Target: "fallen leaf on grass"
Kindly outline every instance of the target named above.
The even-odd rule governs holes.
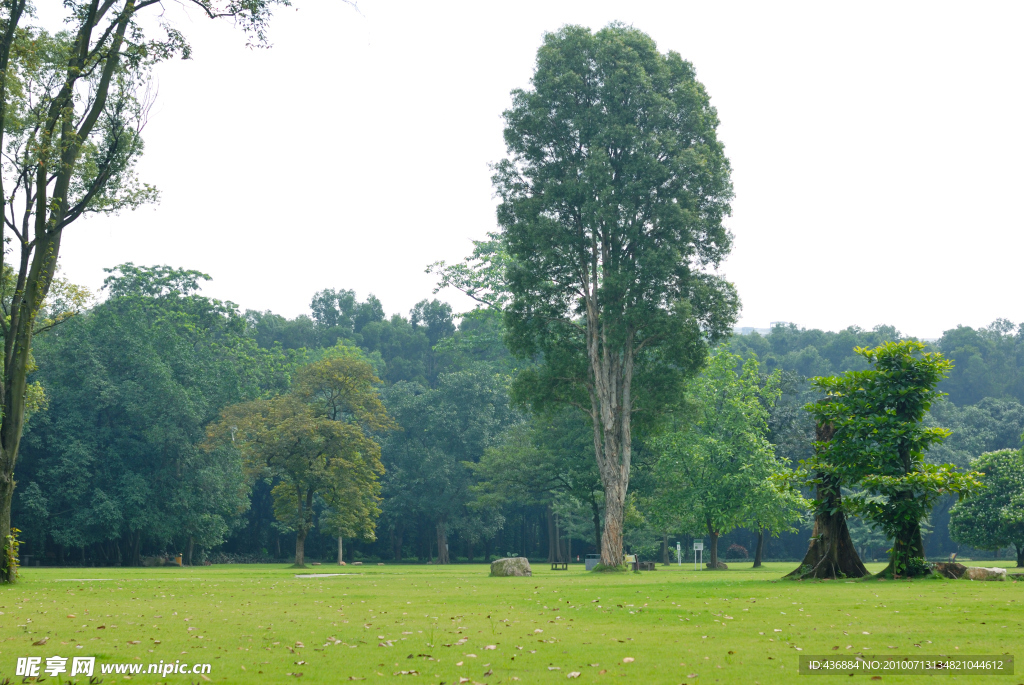
[[[496,645],[488,645],[483,648],[486,650],[494,650],[496,649]]]
[[[604,674],[608,672],[606,671],[608,670],[604,669],[600,671],[599,670],[599,675],[603,675]]]
[[[361,677],[349,676],[348,680],[353,681],[363,680],[367,679],[365,677]]]
[[[42,646],[46,644],[50,637],[46,636],[39,640],[32,643],[34,647],[35,646]]]
[[[419,673],[415,670],[411,670],[409,671],[402,671],[394,672],[393,675],[419,675]]]
[[[695,678],[699,677],[698,674],[694,673],[692,673],[687,675],[688,678]]]
[[[634,661],[635,659],[632,657],[626,657],[623,659],[623,663],[630,663]]]
[[[493,671],[489,669],[489,670],[484,673],[483,676],[488,677],[486,676],[491,676],[493,673]]]
[[[560,667],[549,666],[548,669],[549,671],[560,670]]]
[[[464,662],[460,661],[456,663],[456,666],[462,666]]]
[[[296,665],[304,665],[307,663],[304,661],[297,661],[293,663]]]
[[[461,685],[461,684],[469,682],[471,680],[468,678],[460,678],[459,680],[459,684]]]
[[[69,614],[68,613],[67,618],[74,618],[77,616],[74,614]]]
[[[567,678],[578,678],[581,674],[580,672],[574,671],[567,674]]]
[[[297,677],[302,677],[303,674],[301,672],[299,673],[286,673],[286,675]]]

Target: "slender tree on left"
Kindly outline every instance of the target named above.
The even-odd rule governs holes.
[[[150,102],[148,86],[153,66],[166,59],[191,56],[185,35],[174,27],[166,7],[158,0],[65,0],[65,29],[52,33],[34,25],[33,5],[26,0],[1,0],[0,7],[0,197],[3,204],[3,249],[0,253],[0,269],[12,278],[2,278],[4,311],[0,321],[4,350],[0,372],[0,506],[0,582],[13,582],[17,566],[10,516],[18,452],[26,415],[32,340],[37,331],[37,319],[53,283],[64,230],[87,213],[111,213],[156,200],[156,190],[138,180],[134,167],[143,149],[141,134]],[[193,0],[186,2],[212,18],[230,18],[247,30],[254,44],[266,44],[266,28],[272,6],[288,0]],[[158,26],[163,35],[152,35],[152,26]]]

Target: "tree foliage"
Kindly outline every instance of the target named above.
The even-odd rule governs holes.
[[[717,542],[719,537],[744,523],[775,532],[789,529],[803,509],[804,501],[778,477],[788,472],[768,440],[768,420],[771,408],[780,396],[780,373],[761,378],[758,361],[753,358],[741,363],[740,357],[723,350],[714,355],[705,371],[686,385],[689,410],[680,421],[680,428],[660,436],[652,442],[659,457],[654,473],[656,493],[652,508],[664,519],[678,521],[679,532],[708,534],[711,540],[710,561],[712,569],[718,565]]]
[[[957,503],[951,510],[950,529],[951,535],[957,542],[981,549],[993,550],[1013,544],[1016,550],[1018,567],[1024,566],[1024,451],[1005,449],[983,454],[971,461],[971,468],[981,473],[981,482],[986,488],[980,495]]]
[[[3,212],[0,275],[9,267],[16,274],[14,288],[0,293],[0,300],[11,303],[0,323],[4,344],[0,382],[0,539],[9,536],[15,469],[26,416],[27,379],[31,366],[31,350],[37,319],[47,299],[55,275],[64,229],[88,213],[114,213],[156,200],[156,189],[138,180],[134,169],[143,149],[141,134],[150,106],[148,86],[154,64],[178,56],[189,57],[190,49],[183,33],[172,25],[159,0],[67,0],[63,4],[66,29],[54,34],[29,24],[34,8],[27,0],[10,0],[0,4],[0,195]],[[193,0],[210,18],[231,18],[262,44],[271,7],[285,0]],[[4,549],[0,565],[0,581],[13,581],[7,570],[17,564]],[[153,36],[154,25],[163,34]]]
[[[336,530],[372,539],[379,508],[379,478],[383,471],[378,434],[395,427],[377,393],[380,381],[359,351],[339,345],[327,358],[298,369],[291,393],[231,406],[222,411],[220,420],[209,427],[206,445],[211,450],[233,447],[239,451],[250,475],[273,482],[274,514],[280,522],[297,533],[295,565],[304,566],[304,540],[315,523],[314,501],[318,496],[331,508],[330,525]]]

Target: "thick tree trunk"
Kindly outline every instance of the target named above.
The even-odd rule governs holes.
[[[758,535],[753,565],[752,568],[760,568],[762,565],[762,560],[764,545],[764,529],[758,529]]]
[[[1018,542],[1014,544],[1016,551],[1016,561],[1017,559],[1016,568],[1024,568],[1024,543]]]
[[[819,472],[816,499],[823,503],[816,517],[808,550],[800,566],[785,577],[799,580],[812,578],[825,579],[848,578],[860,578],[868,575],[852,541],[842,506],[840,482],[833,476]],[[816,428],[816,441],[826,442],[832,439],[835,430],[829,425],[820,423]]]
[[[337,564],[341,566],[344,562],[343,553],[344,552],[343,545],[343,536],[338,535],[337,540]]]
[[[907,526],[894,542],[888,565],[878,575],[886,577],[905,577],[907,566],[913,558],[924,559],[925,555],[921,528],[919,521]]]
[[[796,579],[811,579],[861,578],[869,574],[864,566],[851,539],[844,512],[841,507],[841,496],[838,483],[825,474],[819,474],[822,482],[817,489],[817,498],[825,504],[816,516],[809,548],[799,567],[785,577]]]
[[[605,515],[604,528],[601,543],[601,563],[607,566],[615,567],[623,565],[623,543],[622,539],[626,489],[628,482],[620,482],[606,483]]]
[[[714,570],[718,570],[718,549],[719,533],[713,529],[709,523],[708,527],[709,541],[709,559],[707,563],[707,568]]]
[[[306,530],[301,529],[296,532],[296,537],[295,556],[294,565],[300,567],[304,566],[304,545],[307,534]]]
[[[450,560],[448,550],[446,525],[446,521],[442,519],[437,522],[436,529],[437,543],[438,547],[437,564],[449,564]]]
[[[586,332],[588,363],[592,384],[590,388],[591,413],[594,435],[595,454],[599,473],[605,493],[605,519],[601,547],[601,564],[616,568],[623,563],[623,520],[630,475],[632,438],[631,431],[632,398],[631,393],[634,365],[634,343],[631,330],[620,342],[611,344],[601,317],[597,292],[598,284],[596,278],[588,287],[586,298]]]
[[[194,539],[190,535],[187,548],[185,565],[190,566],[194,565],[192,560],[194,548]]]

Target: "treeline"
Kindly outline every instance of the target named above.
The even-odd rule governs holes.
[[[505,348],[500,314],[484,308],[457,318],[448,304],[424,299],[406,315],[387,316],[381,301],[345,290],[322,290],[311,299],[310,315],[288,319],[269,312],[246,311],[201,295],[199,272],[124,264],[113,270],[105,285],[106,300],[37,338],[33,377],[45,395],[29,419],[23,440],[14,513],[29,564],[142,564],[146,557],[183,553],[186,561],[290,559],[299,525],[275,511],[274,476],[247,473],[244,463],[206,445],[208,430],[228,407],[283,396],[307,369],[347,347],[356,348],[380,379],[379,394],[396,429],[375,434],[385,472],[380,481],[379,515],[374,532],[343,541],[345,558],[448,562],[514,554],[551,559],[581,556],[599,548],[603,516],[603,496],[588,419],[568,408],[535,416],[511,399],[512,378],[520,367]],[[932,410],[931,421],[955,431],[929,458],[962,466],[983,452],[1019,446],[1024,424],[1020,368],[1024,363],[1024,330],[1001,320],[985,329],[956,328],[931,344],[957,365],[941,387],[950,397]],[[727,345],[740,361],[756,356],[761,363],[744,370],[771,384],[771,405],[766,411],[767,437],[779,462],[792,465],[810,454],[814,423],[802,406],[815,397],[807,379],[864,367],[854,349],[901,338],[892,327],[825,332],[786,326],[765,335],[734,336]],[[631,502],[626,517],[626,545],[646,558],[664,559],[678,536],[695,532],[658,517],[654,505],[664,480],[647,433],[635,437]],[[337,530],[327,523],[338,505],[318,496],[312,500],[314,525],[305,535],[305,558],[332,560],[338,553]],[[807,532],[795,513],[791,524],[780,522],[761,536],[767,558],[800,558],[807,548]],[[947,502],[937,507],[925,545],[929,556],[951,552]],[[759,540],[757,527],[745,524],[721,537],[724,558],[751,553]],[[851,524],[854,540],[868,559],[884,555],[885,538],[860,521]]]

